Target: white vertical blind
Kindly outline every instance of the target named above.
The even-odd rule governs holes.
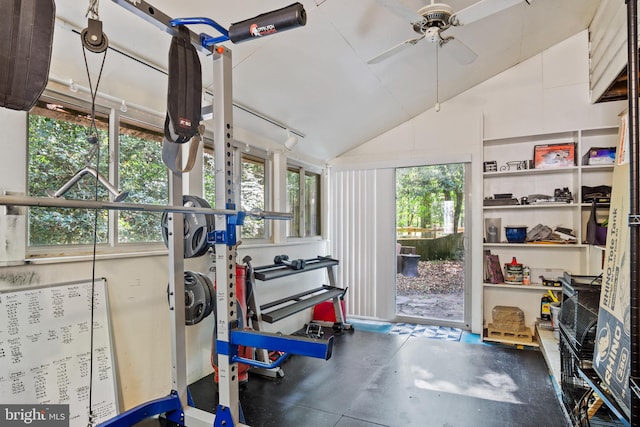
[[[331,178],[330,203],[331,207],[331,253],[341,261],[338,271],[338,282],[349,287],[346,297],[347,313],[355,316],[381,317],[377,305],[378,275],[378,229],[393,227],[393,223],[385,225],[379,223],[376,177],[376,170],[358,170],[356,171],[335,171]],[[390,202],[393,203],[394,197],[390,197]]]
[[[589,64],[591,97],[593,103],[609,88],[621,71],[625,69],[627,62],[627,29],[626,2],[611,0],[602,0],[600,5],[589,27],[590,38],[589,49],[590,60]]]

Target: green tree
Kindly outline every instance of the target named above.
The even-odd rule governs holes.
[[[120,135],[120,189],[129,193],[127,203],[154,204],[168,204],[168,181],[167,170],[161,158],[161,136],[155,135],[148,133],[144,137],[123,132]],[[161,227],[161,214],[129,211],[119,211],[118,224],[119,236],[119,242],[156,242],[162,240]]]
[[[458,234],[458,227],[463,213],[464,191],[464,164],[447,164],[421,167],[400,168],[396,170],[397,227],[417,227],[426,228],[431,225],[443,225],[444,221],[442,201],[452,200],[454,204],[454,234]]]
[[[99,160],[99,173],[111,182],[108,165],[114,160],[109,158],[108,118],[96,115],[97,143],[93,144],[87,141],[91,122],[86,113],[57,105],[40,102],[30,113],[28,121],[29,144],[28,187],[29,195],[46,198],[70,180],[74,175],[87,166],[94,167]],[[161,147],[162,135],[131,125],[121,123],[119,132],[120,154],[118,161],[120,182],[118,186],[128,192],[127,202],[146,204],[167,204],[168,198],[167,172],[161,158]],[[104,210],[97,211],[97,228],[95,212],[82,209],[29,208],[29,242],[30,246],[89,244],[93,243],[95,227],[98,243],[107,243],[109,238],[108,212]],[[161,240],[161,214],[126,211],[120,211],[118,215],[118,234],[120,242],[152,242]],[[75,200],[110,200],[109,192],[88,173],[65,193],[64,197]]]
[[[100,156],[99,172],[108,177],[108,151],[104,147],[108,147],[108,133],[106,124],[98,118],[98,144],[91,144],[87,140],[89,120],[66,121],[31,113],[29,117],[28,127],[29,139],[28,192],[30,196],[47,197],[58,189],[89,163],[94,166]],[[29,244],[33,246],[46,245],[91,244],[93,240],[95,216],[94,211],[74,209],[29,208]],[[87,175],[66,193],[65,197],[72,199],[92,200],[96,198],[96,190],[98,200],[108,200],[108,192],[100,186],[96,188],[95,179]],[[104,244],[108,239],[108,227],[107,212],[98,210],[97,232],[97,241]]]

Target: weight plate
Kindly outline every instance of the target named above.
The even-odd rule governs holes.
[[[205,318],[210,315],[213,311],[214,306],[215,302],[215,294],[214,287],[213,283],[209,277],[204,274],[198,272],[196,274],[201,285],[205,292],[206,298],[205,303],[205,310],[203,318]]]
[[[214,286],[210,279],[202,273],[190,271],[184,271],[185,325],[194,325],[200,322],[207,317],[213,312],[215,301]],[[167,294],[169,300],[169,284],[167,287]]]
[[[192,258],[202,256],[206,253],[210,246],[208,242],[208,233],[215,230],[215,220],[213,215],[209,215],[193,213],[187,213],[183,215],[184,233],[184,258]],[[197,196],[183,195],[183,205],[186,207],[203,207],[210,208],[209,202]],[[165,211],[162,216],[161,224],[164,243],[168,248],[168,215]]]
[[[198,274],[190,271],[184,271],[185,299],[185,325],[195,325],[205,318],[207,314],[206,313],[209,299],[208,291],[199,278]]]

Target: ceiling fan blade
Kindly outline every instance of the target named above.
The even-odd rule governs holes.
[[[408,8],[403,5],[397,0],[377,0],[377,3],[386,8],[390,10],[397,15],[403,18],[412,23],[422,21],[424,18],[414,11]]]
[[[478,56],[474,51],[462,42],[455,38],[451,37],[444,40],[442,47],[446,47],[448,53],[452,55],[459,63],[467,65],[473,63]]]
[[[372,58],[367,61],[367,64],[375,64],[380,62],[402,51],[407,48],[416,44],[425,37],[423,34],[422,36],[414,39],[410,39],[400,43],[388,49]]]
[[[527,0],[481,0],[455,13],[450,18],[451,24],[455,26],[462,25],[466,25],[484,18],[490,15],[494,14]]]

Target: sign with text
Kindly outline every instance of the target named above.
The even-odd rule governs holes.
[[[593,364],[594,369],[617,402],[629,417],[631,400],[629,382],[630,368],[630,248],[628,219],[630,202],[629,197],[629,164],[624,155],[626,151],[626,122],[623,118],[621,129],[621,136],[618,151],[619,157],[614,168],[610,209],[600,301]]]
[[[86,427],[89,419],[89,404],[91,399],[93,419],[98,422],[106,421],[118,414],[111,339],[105,279],[97,280],[92,290],[91,281],[0,292],[0,406],[0,426],[16,426],[20,425],[62,427]]]

